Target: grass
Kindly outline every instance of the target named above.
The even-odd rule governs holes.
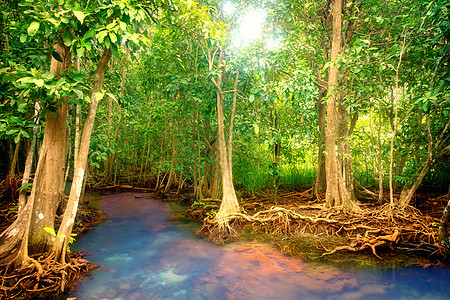
[[[262,165],[246,165],[248,166],[239,165],[234,168],[234,181],[237,189],[252,193],[273,188],[273,180],[272,171],[269,165],[266,164]],[[315,169],[311,166],[282,165],[280,172],[279,188],[286,189],[302,189],[311,187],[315,179]]]

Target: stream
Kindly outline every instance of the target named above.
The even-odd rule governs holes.
[[[108,215],[108,219],[77,239],[71,246],[71,250],[82,251],[92,255],[86,259],[101,265],[68,296],[78,300],[99,299],[216,299],[347,299],[450,299],[450,268],[442,267],[410,267],[402,269],[379,270],[374,268],[350,270],[319,263],[307,263],[298,258],[288,256],[277,250],[264,244],[248,242],[235,243],[219,246],[195,235],[194,231],[198,224],[167,220],[171,210],[169,204],[155,199],[149,194],[131,193],[104,196],[99,203],[100,209]]]

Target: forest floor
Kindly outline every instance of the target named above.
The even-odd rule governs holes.
[[[446,196],[426,194],[416,197],[416,208],[410,207],[404,210],[391,210],[388,204],[381,205],[371,204],[360,205],[360,210],[355,212],[348,211],[341,208],[327,208],[318,200],[311,201],[310,191],[280,193],[277,198],[277,204],[274,204],[273,195],[261,194],[241,201],[242,213],[232,215],[227,219],[227,224],[220,228],[213,218],[221,202],[213,199],[206,199],[202,202],[195,202],[184,214],[185,218],[203,221],[203,226],[200,233],[219,243],[238,238],[255,239],[266,242],[289,254],[302,257],[308,260],[318,260],[354,266],[375,265],[382,267],[401,266],[412,264],[428,265],[443,262],[450,263],[450,251],[440,246],[437,239],[437,231],[442,211],[448,200]]]
[[[35,255],[31,256],[33,264],[28,267],[19,269],[6,265],[0,265],[0,299],[57,299],[58,295],[67,293],[73,289],[88,273],[99,266],[92,263],[85,259],[86,254],[83,252],[69,252],[66,258],[66,263],[58,263],[53,260],[51,256],[39,255]],[[79,207],[73,231],[77,235],[81,234],[90,230],[93,225],[103,221],[106,217],[102,212],[89,206],[87,202],[82,202]],[[3,201],[0,204],[0,234],[13,223],[17,215],[17,199],[13,198],[6,199],[1,197]],[[4,187],[4,182],[0,182],[0,196],[3,195]],[[56,220],[56,226],[61,221],[62,216],[57,215]],[[56,213],[63,211],[60,207]]]

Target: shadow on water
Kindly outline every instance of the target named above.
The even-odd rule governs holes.
[[[104,197],[99,206],[110,218],[103,223],[96,226],[95,230],[80,237],[71,248],[93,254],[89,259],[103,267],[99,270],[95,271],[69,296],[78,299],[257,299],[435,299],[450,299],[450,291],[448,283],[450,272],[448,268],[437,267],[429,268],[409,268],[398,270],[373,270],[344,271],[330,265],[306,263],[263,244],[244,242],[220,246],[213,244],[194,235],[194,230],[198,225],[193,223],[171,222],[167,220],[170,210],[168,204],[156,200],[145,194],[128,193]]]

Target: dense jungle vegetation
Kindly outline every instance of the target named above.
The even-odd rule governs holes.
[[[77,1],[65,0],[1,0],[0,51],[0,167],[3,205],[16,211],[13,223],[0,235],[0,261],[7,265],[40,267],[33,254],[48,253],[47,262],[64,263],[69,259],[66,254],[83,188],[141,188],[159,195],[189,193],[190,204],[221,200],[213,209],[199,215],[207,218],[205,230],[220,239],[234,234],[233,221],[263,222],[246,214],[245,199],[264,194],[270,206],[283,202],[282,193],[307,191],[301,195],[325,209],[338,209],[346,214],[361,212],[370,203],[390,221],[399,216],[416,221],[416,208],[433,209],[435,219],[423,222],[430,230],[414,229],[403,242],[418,232],[425,232],[426,242],[437,247],[448,246],[448,204],[450,176],[450,75],[450,3],[442,0],[409,1],[337,0],[304,1],[290,0],[264,1],[104,0]],[[392,228],[367,240],[374,253],[379,241],[398,242],[403,231]],[[274,219],[278,212],[289,219],[307,221],[287,210],[269,211],[266,222]],[[65,183],[72,183],[68,199],[63,200]],[[368,248],[360,239],[349,250]]]

